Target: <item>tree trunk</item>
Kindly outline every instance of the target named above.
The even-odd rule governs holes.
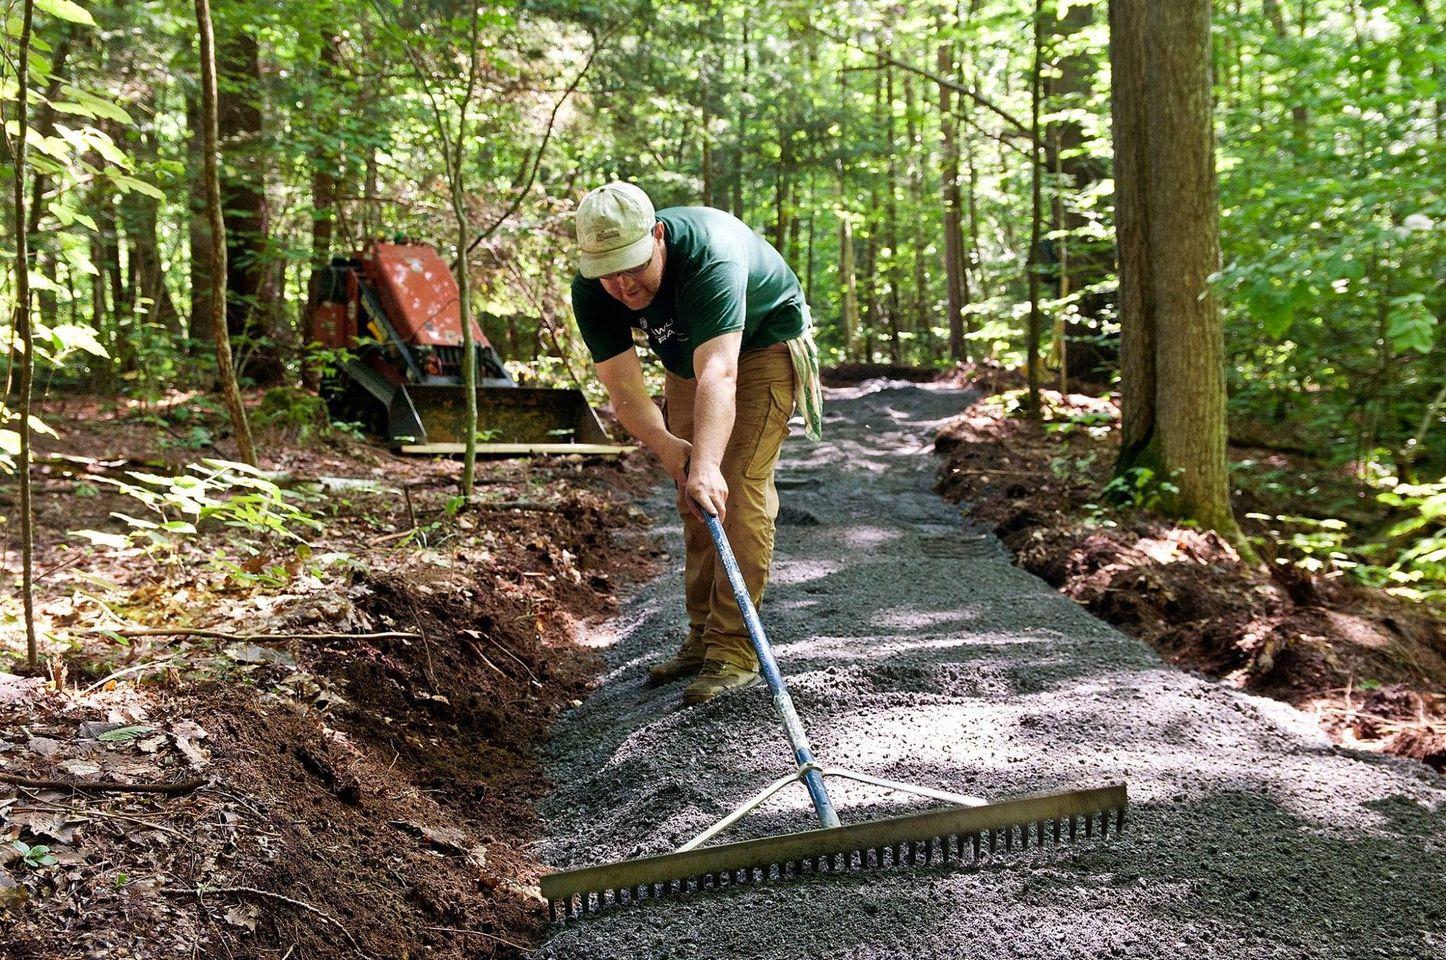
[[[1111,15],[1116,111],[1116,182],[1124,186],[1139,176],[1144,188],[1117,208],[1121,250],[1121,323],[1132,335],[1122,338],[1122,402],[1129,419],[1121,459],[1123,467],[1154,460],[1159,479],[1179,488],[1165,499],[1168,511],[1221,533],[1250,555],[1231,512],[1227,463],[1223,328],[1219,309],[1208,281],[1219,263],[1218,212],[1210,88],[1210,0],[1181,0],[1166,5],[1139,0],[1112,0]],[[1140,406],[1147,406],[1154,431],[1140,437]],[[1146,397],[1133,395],[1148,378],[1137,367],[1153,371],[1153,391]],[[1154,344],[1151,354],[1138,355],[1143,342]]]
[[[34,366],[34,343],[28,274],[30,263],[25,192],[27,162],[29,57],[34,5],[33,0],[24,0],[16,52],[17,83],[12,155],[13,219],[16,241],[14,327],[21,344],[18,420],[19,447],[16,467],[19,477],[19,500],[22,565],[22,602],[27,652],[27,665],[31,673],[38,671],[38,646],[34,620],[33,529],[34,524],[31,476],[30,421]]]
[[[57,264],[60,258],[58,236],[49,232],[42,235],[39,229],[46,210],[44,199],[50,179],[41,171],[29,171],[31,199],[30,199],[26,225],[28,248],[36,259],[42,275],[54,282],[57,276]],[[65,65],[73,45],[75,30],[73,24],[65,24],[64,31],[51,56],[51,74],[46,88],[44,100],[35,112],[34,129],[38,137],[55,136],[55,102],[60,99],[63,78],[66,74]],[[54,324],[58,303],[55,290],[39,290],[36,298],[41,317]]]
[[[1147,157],[1148,120],[1145,69],[1144,0],[1109,0],[1112,119],[1114,159],[1116,256],[1118,273],[1118,305],[1120,328],[1120,363],[1121,447],[1115,470],[1118,474],[1136,467],[1158,468],[1153,456],[1155,428],[1155,309],[1151,276],[1150,242],[1147,204],[1151,193]]]
[[[932,315],[924,251],[925,243],[916,231],[910,242],[913,256],[913,288],[911,308],[911,325],[915,333],[919,356],[927,360],[933,359],[932,328]],[[928,201],[924,194],[923,171],[928,159],[928,152],[919,133],[920,122],[915,93],[914,77],[912,73],[904,73],[904,95],[909,164],[907,178],[911,200],[910,209],[919,210]]]
[[[227,325],[232,337],[243,338],[246,350],[242,363],[248,376],[260,386],[281,384],[286,377],[277,342],[280,297],[274,280],[273,259],[268,250],[269,220],[265,189],[265,149],[259,97],[260,73],[259,44],[254,34],[242,29],[229,29],[218,51],[218,71],[228,79],[219,96],[219,124],[226,131],[223,200],[227,248]]]
[[[106,282],[110,299],[112,320],[119,327],[129,327],[133,320],[132,304],[125,286],[120,254],[121,242],[120,222],[117,216],[115,191],[108,180],[96,179],[93,194],[96,215],[95,219],[99,227],[99,260],[95,265]],[[122,372],[132,369],[132,358],[128,350],[114,359]]]
[[[242,460],[253,466],[258,464],[232,361],[229,332],[226,288],[228,273],[227,229],[224,221],[219,163],[219,109],[216,73],[216,51],[208,0],[195,0],[201,73],[201,115],[203,131],[203,172],[210,239],[211,276],[215,285],[210,297],[212,329],[217,359],[218,377]]]
[[[889,352],[892,363],[897,365],[903,362],[900,319],[898,228],[898,215],[897,194],[898,172],[896,134],[894,74],[892,64],[884,68],[885,86],[884,104],[887,160],[886,167],[886,190],[884,246],[889,254],[882,273],[887,283],[890,344]]]
[[[1107,279],[1113,269],[1108,249],[1083,235],[1089,224],[1073,200],[1109,175],[1107,164],[1086,152],[1086,141],[1081,123],[1069,117],[1049,123],[1046,134],[1055,176],[1054,221],[1058,237],[1056,258],[1057,296],[1062,300],[1072,291],[1083,291]],[[1052,25],[1052,32],[1065,50],[1056,60],[1056,68],[1046,82],[1045,91],[1050,113],[1089,109],[1093,78],[1099,70],[1094,50],[1080,48],[1079,36],[1095,21],[1095,9],[1092,3],[1074,3]],[[1088,292],[1076,298],[1076,302],[1060,310],[1056,318],[1056,354],[1062,383],[1069,374],[1100,381],[1102,372],[1113,365],[1114,357],[1092,344],[1093,335],[1104,326],[1111,306],[1106,294]]]
[[[188,216],[189,270],[190,284],[188,338],[199,345],[213,341],[211,299],[215,287],[211,272],[211,241],[209,215],[206,199],[204,148],[205,125],[198,93],[188,92],[185,101],[188,132],[188,179],[189,193]]]
[[[966,361],[968,357],[963,310],[967,303],[967,279],[962,229],[958,135],[958,121],[952,109],[952,89],[941,82],[938,87],[942,148],[940,169],[945,247],[944,258],[950,358],[955,362]],[[951,41],[940,41],[937,53],[937,72],[943,78],[954,73],[954,58]],[[944,25],[941,17],[936,23],[938,32],[943,35]]]
[[[1297,151],[1302,153],[1308,141],[1309,123],[1308,109],[1299,99],[1301,91],[1297,89],[1289,92],[1289,97],[1293,102],[1289,108],[1292,120],[1292,133]],[[1262,10],[1278,40],[1284,43],[1290,42],[1288,32],[1278,0],[1262,0]],[[1294,81],[1297,85],[1301,82],[1297,76]]]
[[[842,319],[845,360],[857,360],[857,346],[859,338],[860,316],[857,291],[857,282],[851,212],[845,205],[840,211],[840,284],[843,296]]]
[[[323,107],[317,120],[322,134],[315,146],[311,180],[312,208],[311,241],[311,263],[313,272],[326,268],[333,255],[333,237],[337,219],[340,158],[335,146],[338,124],[329,107]],[[329,28],[321,39],[320,82],[325,90],[334,84],[340,57],[340,37]],[[312,360],[307,339],[309,331],[305,327],[306,312],[302,311],[298,340],[303,344],[302,380],[307,389],[320,389],[320,366]]]
[[[180,316],[167,288],[158,235],[160,201],[141,192],[132,192],[120,198],[119,211],[130,245],[130,264],[134,277],[132,286],[138,302],[144,301],[144,316],[146,321],[180,334]],[[128,128],[123,139],[132,157],[148,165],[153,163],[159,151],[154,132]],[[140,106],[143,113],[153,114],[155,110],[155,94],[153,89],[142,98]]]
[[[1035,0],[1033,11],[1033,67],[1031,75],[1031,143],[1030,154],[1031,189],[1031,221],[1029,254],[1027,258],[1027,280],[1029,311],[1026,349],[1028,390],[1027,413],[1036,418],[1042,414],[1040,399],[1041,369],[1039,349],[1043,323],[1040,307],[1041,197],[1042,153],[1040,139],[1040,121],[1043,54],[1043,17],[1042,0]]]
[[[736,156],[732,176],[732,213],[741,219],[745,217],[744,205],[743,172],[747,153],[748,103],[750,94],[751,72],[751,60],[750,37],[748,21],[744,19],[742,26],[742,73],[741,88],[737,110]]]

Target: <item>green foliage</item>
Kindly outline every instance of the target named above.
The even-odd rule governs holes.
[[[1179,493],[1179,486],[1168,479],[1157,477],[1156,471],[1147,467],[1135,467],[1113,477],[1101,490],[1101,499],[1116,506],[1153,511],[1162,509],[1169,499]]]
[[[291,387],[278,387],[267,390],[254,417],[254,421],[258,428],[278,431],[303,441],[314,434],[326,432],[331,426],[325,402],[314,394]]]
[[[1220,144],[1223,268],[1218,280],[1226,311],[1233,413],[1270,423],[1288,423],[1290,432],[1345,460],[1398,461],[1441,377],[1440,318],[1446,310],[1439,265],[1446,260],[1446,194],[1421,187],[1446,180],[1439,119],[1446,71],[1438,14],[1423,16],[1419,3],[1388,0],[1363,6],[1338,2],[1312,5],[1308,21],[1272,23],[1254,8],[1221,13]],[[1285,19],[1302,13],[1282,4],[1277,10]]]
[[[21,861],[29,868],[35,869],[56,864],[59,860],[51,853],[49,845],[39,844],[31,845],[17,839],[12,842],[11,847],[20,854]]]
[[[257,469],[231,461],[208,459],[188,466],[188,472],[172,476],[127,472],[134,482],[108,477],[95,477],[95,481],[112,485],[144,507],[153,518],[136,517],[118,512],[111,514],[130,528],[123,536],[89,529],[75,533],[99,546],[126,547],[136,543],[172,556],[179,539],[193,535],[207,522],[236,530],[240,542],[287,541],[304,545],[302,531],[322,529],[320,521],[303,506],[315,498],[284,490]]]

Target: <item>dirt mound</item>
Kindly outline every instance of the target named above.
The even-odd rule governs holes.
[[[555,715],[585,694],[596,666],[595,654],[574,642],[580,620],[616,610],[614,591],[653,569],[655,549],[630,495],[654,480],[645,462],[509,461],[479,465],[478,497],[459,510],[454,461],[402,460],[374,448],[300,441],[270,446],[267,467],[289,485],[342,477],[310,500],[325,521],[303,554],[284,541],[232,566],[208,561],[229,543],[226,528],[208,528],[172,552],[66,553],[38,597],[44,631],[73,641],[51,664],[57,686],[0,673],[0,764],[5,774],[48,782],[0,786],[0,953],[15,957],[174,956],[440,957],[517,956],[536,944],[544,925],[531,846],[540,832],[533,804],[548,790],[535,753]],[[122,530],[108,512],[135,509],[94,479],[138,469],[170,473],[200,454],[158,444],[166,430],[119,415],[80,422],[65,431],[39,474],[39,544],[59,553],[77,525]],[[97,782],[188,786],[177,794],[82,789]],[[180,635],[118,634],[132,625],[180,630]],[[327,554],[350,558],[337,566],[316,565]]]
[[[844,363],[820,369],[820,377],[823,384],[830,387],[853,386],[870,379],[900,380],[918,383],[931,382],[940,379],[944,372],[938,368],[876,363]]]
[[[1000,416],[997,408],[972,410],[949,425],[935,440],[942,459],[937,489],[949,498],[968,504],[973,516],[990,524],[1022,565],[1109,622],[1150,643],[1168,660],[1313,711],[1339,741],[1421,759],[1442,770],[1446,745],[1446,623],[1430,609],[1381,591],[1315,575],[1291,565],[1250,566],[1216,535],[1170,525],[1141,510],[1105,510],[1097,505],[1113,459],[1112,405],[1097,398],[1050,395],[1061,417],[1052,433],[1037,423]],[[1058,429],[1060,423],[1093,424],[1092,429]]]

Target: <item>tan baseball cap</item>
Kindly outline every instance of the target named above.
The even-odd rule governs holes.
[[[585,195],[576,212],[576,231],[579,248],[579,271],[583,277],[591,279],[641,266],[651,258],[654,248],[652,232],[657,221],[653,204],[644,191],[629,183],[616,181],[594,189]]]

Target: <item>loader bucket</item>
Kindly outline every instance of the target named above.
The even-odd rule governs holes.
[[[618,454],[632,448],[613,444],[580,390],[500,386],[477,387],[477,450],[479,454],[575,453]],[[463,388],[453,385],[407,385],[394,391],[389,410],[389,437],[404,453],[433,454],[461,453],[466,440],[466,395]]]

